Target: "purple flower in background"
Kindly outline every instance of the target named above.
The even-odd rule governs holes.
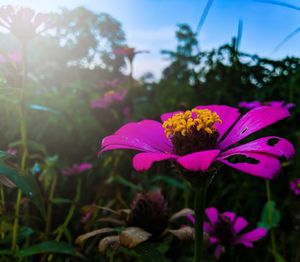
[[[210,207],[205,210],[205,213],[208,220],[204,222],[204,232],[209,235],[209,241],[211,245],[215,246],[214,257],[219,258],[225,250],[231,246],[241,244],[248,248],[252,248],[254,242],[259,240],[266,236],[267,232],[266,228],[257,228],[249,232],[245,232],[244,229],[248,226],[248,222],[245,218],[238,216],[233,212],[229,212],[219,213],[215,207]],[[195,221],[194,215],[189,215],[188,218],[193,224]]]
[[[14,51],[4,55],[0,55],[0,64],[10,63],[13,64],[21,64],[22,60],[22,56],[20,52]]]
[[[290,182],[290,188],[294,193],[295,195],[300,196],[300,178],[296,178],[295,180]]]
[[[252,101],[248,102],[244,101],[239,103],[239,107],[245,108],[247,109],[251,109],[262,106],[266,105],[267,106],[280,107],[288,109],[294,108],[296,105],[293,103],[287,103],[283,101],[272,101],[266,102]]]
[[[5,152],[11,156],[16,156],[17,154],[17,149],[13,148],[9,148],[6,150],[7,151]]]
[[[71,167],[67,168],[64,170],[63,171],[63,175],[67,176],[71,176],[83,173],[87,171],[92,168],[92,164],[85,162],[84,162],[80,164],[75,164]]]
[[[239,109],[223,105],[209,105],[207,106],[199,106],[190,111],[166,113],[161,116],[162,123],[157,121],[149,120],[129,123],[123,126],[112,135],[106,137],[102,140],[100,154],[106,151],[117,149],[128,149],[141,151],[141,153],[136,154],[133,159],[133,167],[138,171],[148,170],[154,162],[161,161],[169,159],[175,161],[184,168],[190,171],[207,171],[213,162],[220,162],[243,172],[266,179],[273,179],[280,171],[281,166],[278,158],[284,157],[290,159],[295,153],[293,145],[285,139],[274,136],[270,136],[257,139],[241,145],[233,146],[255,132],[289,116],[289,111],[285,108],[266,106],[255,108],[240,117]]]
[[[83,223],[87,223],[92,217],[97,209],[97,206],[94,202],[93,204],[87,205],[82,207],[81,210],[82,216],[80,221]]]
[[[145,50],[137,50],[133,47],[123,46],[124,47],[119,47],[114,49],[112,52],[115,55],[120,56],[124,56],[126,57],[132,62],[134,58],[137,54],[145,53],[149,53],[149,51]]]
[[[124,89],[126,90],[116,91],[109,91],[105,93],[103,97],[95,100],[92,100],[90,104],[91,108],[106,108],[110,106],[110,105],[114,103],[123,101],[125,98],[128,92],[128,90]]]
[[[116,55],[131,56],[134,54],[135,50],[135,48],[131,47],[123,46],[125,47],[120,47],[116,48],[111,52],[114,52],[112,53]]]

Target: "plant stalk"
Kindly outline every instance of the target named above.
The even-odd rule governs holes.
[[[268,217],[269,223],[272,224],[273,216],[272,212],[272,208],[271,208],[270,204],[272,200],[271,195],[270,184],[269,180],[265,180],[266,184],[266,186],[267,200],[269,204]],[[277,254],[277,250],[275,238],[274,229],[272,228],[270,229],[271,235],[271,242],[273,251]]]
[[[45,228],[46,235],[48,235],[51,229],[52,219],[52,215],[53,199],[55,190],[57,183],[57,176],[55,173],[55,175],[52,182],[50,190],[49,197],[48,202],[49,200],[47,211],[46,230]]]
[[[74,214],[76,209],[76,205],[77,205],[80,198],[81,192],[81,187],[82,181],[80,175],[79,177],[76,190],[76,194],[74,198],[73,202],[70,208],[65,220],[63,224],[59,227],[57,236],[55,240],[55,241],[59,242],[62,236],[69,224]],[[52,261],[54,255],[52,253],[48,258],[48,262]]]
[[[27,132],[25,112],[26,110],[25,92],[27,73],[27,42],[22,42],[22,79],[20,91],[19,117],[20,129],[21,140],[22,146],[22,152],[21,161],[20,165],[21,175],[25,175],[26,169],[26,164],[28,156],[28,143]],[[18,189],[17,197],[16,202],[15,214],[12,233],[12,241],[11,250],[15,252],[17,249],[17,240],[19,227],[20,207],[22,195],[21,189]]]
[[[194,258],[193,262],[198,262],[203,261],[202,259],[203,243],[203,232],[204,216],[205,208],[206,196],[206,192],[207,186],[203,185],[199,187],[194,189],[195,191],[194,214],[195,212],[195,227]]]

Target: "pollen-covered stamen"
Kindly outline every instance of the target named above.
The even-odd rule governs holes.
[[[222,122],[220,118],[217,113],[207,109],[194,109],[183,112],[178,113],[174,115],[163,123],[163,126],[166,136],[171,139],[174,146],[175,153],[182,155],[203,150],[207,150],[215,148],[216,146],[217,139],[219,135],[215,128],[215,123],[220,123]]]

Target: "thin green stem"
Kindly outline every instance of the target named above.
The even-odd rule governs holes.
[[[20,166],[21,171],[21,175],[25,175],[27,158],[28,158],[28,147],[27,132],[25,112],[26,110],[25,92],[27,73],[27,47],[26,42],[22,42],[22,79],[20,93],[19,116],[20,127],[20,131],[22,146],[22,154]],[[22,195],[21,189],[19,189],[17,195],[15,214],[12,233],[12,241],[11,250],[16,252],[17,248],[17,240],[19,227],[20,207]]]
[[[58,242],[61,238],[68,226],[74,214],[76,209],[76,205],[77,205],[80,198],[81,190],[81,185],[82,183],[80,175],[77,184],[76,193],[72,204],[67,215],[65,220],[63,224],[59,227],[57,236],[55,240]],[[53,254],[50,254],[48,258],[48,262],[52,261],[53,257]]]
[[[202,257],[203,243],[203,234],[204,214],[205,210],[206,192],[206,186],[202,186],[200,187],[195,189],[195,201],[194,205],[195,219],[195,236],[194,257],[194,262],[198,262],[203,261],[201,257]]]
[[[269,209],[268,210],[268,216],[269,224],[272,224],[273,216],[273,212],[272,208],[270,204],[272,200],[271,195],[270,183],[269,180],[266,180],[266,187],[267,199],[269,204],[268,205]],[[270,229],[271,235],[271,240],[272,248],[275,253],[277,253],[277,248],[276,244],[275,237],[274,229],[272,228]]]
[[[1,183],[0,188],[0,196],[1,200],[0,215],[3,216],[5,207],[5,198],[3,185]],[[4,231],[1,231],[1,239],[4,239],[5,238],[5,234]],[[4,222],[2,218],[1,221],[2,226]]]
[[[45,228],[46,235],[48,235],[51,229],[52,219],[52,211],[53,203],[52,205],[55,190],[57,183],[57,176],[55,175],[52,182],[49,194],[49,198],[48,201],[49,201],[47,209],[47,215],[46,226],[46,230]]]

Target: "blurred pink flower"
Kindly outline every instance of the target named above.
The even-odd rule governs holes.
[[[64,170],[63,171],[63,175],[67,176],[71,176],[83,173],[87,171],[92,168],[92,164],[85,162],[84,162],[80,164],[75,164],[71,167],[67,168]]]
[[[94,109],[97,108],[106,108],[108,107],[112,104],[116,102],[120,102],[124,100],[128,92],[128,91],[126,88],[125,90],[117,91],[109,91],[104,94],[104,96],[98,99],[94,100],[91,101],[90,106],[90,107]]]
[[[33,9],[27,7],[19,6],[14,6],[8,5],[0,7],[0,26],[6,29],[20,40],[23,41],[27,41],[33,38],[38,34],[42,33],[44,31],[49,28],[50,24],[47,15],[45,14],[35,12]]]
[[[112,51],[113,53],[113,54],[117,55],[130,56],[134,54],[135,50],[135,48],[131,47],[123,46],[125,47],[120,47],[116,48]]]
[[[12,148],[8,148],[6,151],[6,153],[12,156],[16,156],[17,154],[17,149]]]
[[[119,47],[114,49],[112,52],[114,55],[121,56],[126,56],[132,64],[133,58],[134,60],[135,55],[143,53],[149,53],[149,51],[145,50],[137,50],[133,47],[123,46],[124,47]]]
[[[219,213],[215,207],[210,207],[205,210],[205,212],[207,219],[204,223],[203,231],[209,235],[209,241],[211,245],[215,246],[214,256],[218,259],[229,247],[240,244],[248,248],[252,248],[254,242],[259,240],[266,236],[267,232],[266,228],[257,228],[249,232],[245,232],[244,229],[248,226],[248,222],[245,218],[238,216],[233,212],[229,212]],[[193,223],[196,221],[193,215],[188,215],[188,219]]]
[[[92,217],[94,213],[97,209],[97,206],[94,202],[93,204],[87,205],[82,207],[81,210],[82,216],[80,221],[83,223],[87,223]]]
[[[293,192],[295,195],[300,196],[300,178],[296,178],[295,180],[290,182],[290,188]]]
[[[9,53],[8,53],[4,55],[0,55],[0,64],[10,63],[13,64],[21,64],[22,60],[22,56],[20,52],[14,51]]]
[[[269,106],[278,107],[289,109],[294,108],[296,105],[293,103],[287,103],[283,101],[270,101],[266,102],[254,101],[245,102],[247,101],[243,101],[239,103],[239,107],[245,108],[247,109],[251,109],[265,105]]]

